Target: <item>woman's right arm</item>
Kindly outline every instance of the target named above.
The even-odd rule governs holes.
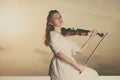
[[[85,67],[83,65],[79,64],[75,61],[74,61],[65,55],[61,52],[57,52],[56,55],[59,59],[65,62],[73,67],[81,72],[83,71]]]

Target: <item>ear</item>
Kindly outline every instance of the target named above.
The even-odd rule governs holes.
[[[54,25],[50,22],[49,23],[50,25]]]

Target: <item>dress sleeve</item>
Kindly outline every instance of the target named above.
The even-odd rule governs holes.
[[[82,48],[76,44],[77,43],[72,42],[72,51],[73,55],[75,55],[77,51],[78,51]]]
[[[54,53],[58,53],[58,52],[62,51],[61,46],[59,40],[60,42],[59,34],[57,34],[51,33],[51,46],[54,52]]]

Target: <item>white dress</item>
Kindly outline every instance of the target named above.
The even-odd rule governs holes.
[[[54,55],[61,51],[62,53],[70,58],[75,61],[75,59],[71,56],[74,55],[77,50],[80,50],[80,47],[73,42],[68,37],[64,37],[64,36],[54,31],[51,31],[50,34],[51,38],[51,42],[50,44],[52,52],[53,50],[54,56],[51,61],[50,69],[49,70],[49,74],[51,78],[51,80],[99,80],[99,76],[97,72],[94,70],[90,68],[86,67],[84,71],[81,73],[79,73],[79,71],[75,69],[75,68],[61,60],[57,57]]]

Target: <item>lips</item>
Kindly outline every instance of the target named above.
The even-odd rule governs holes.
[[[63,21],[58,22],[61,23],[63,23]]]

